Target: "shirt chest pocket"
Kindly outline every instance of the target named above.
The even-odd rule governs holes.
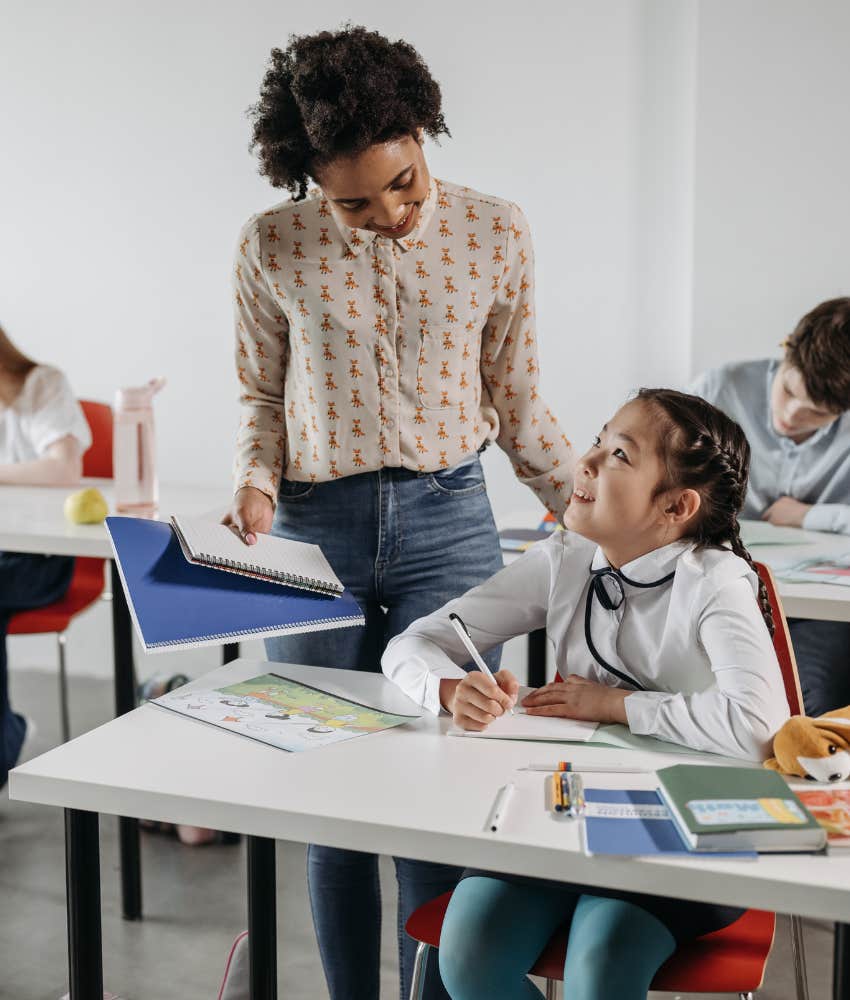
[[[462,405],[476,408],[480,400],[480,359],[482,330],[487,320],[486,312],[465,310],[446,298],[417,310],[417,322],[413,332],[417,346],[417,394],[421,405],[427,409],[457,408]]]

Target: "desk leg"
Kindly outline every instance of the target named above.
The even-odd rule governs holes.
[[[239,657],[239,643],[227,643],[222,648],[222,664],[225,665],[235,660]]]
[[[850,925],[836,922],[835,927],[833,973],[833,1000],[850,1000]]]
[[[115,709],[116,717],[133,710],[136,706],[136,684],[133,660],[132,625],[124,591],[116,564],[111,560],[112,614],[114,665]],[[124,919],[135,920],[142,918],[142,893],[138,820],[119,816],[120,865],[122,882],[122,908]]]
[[[532,687],[540,687],[546,684],[547,641],[545,629],[538,629],[528,634],[527,654],[528,658],[528,685]]]
[[[66,885],[70,996],[71,1000],[102,1000],[103,992],[100,885],[99,832],[98,814],[85,811],[65,809]]]
[[[250,1000],[277,1000],[276,903],[275,841],[267,838],[247,836],[248,913],[250,978]]]

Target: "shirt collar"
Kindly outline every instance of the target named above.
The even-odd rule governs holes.
[[[432,177],[430,183],[428,192],[422,203],[416,227],[406,237],[397,239],[387,239],[404,254],[417,247],[417,243],[422,240],[433,216],[440,193],[439,186],[440,182]],[[364,229],[350,227],[340,221],[331,206],[331,213],[345,245],[343,256],[348,259],[356,257],[366,248],[371,246],[378,237],[377,233]]]
[[[688,539],[680,539],[651,551],[619,567],[621,573],[629,579],[637,582],[650,584],[673,571],[679,558],[684,551],[692,547],[692,541]],[[601,548],[597,547],[591,563],[591,570],[598,570],[611,566]]]

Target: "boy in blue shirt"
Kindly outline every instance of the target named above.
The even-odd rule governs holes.
[[[823,302],[802,318],[784,344],[785,358],[731,363],[698,376],[690,389],[716,406],[741,425],[751,445],[749,488],[742,516],[805,529],[850,534],[850,298],[844,297]],[[814,716],[850,703],[850,623],[788,619],[807,713]]]

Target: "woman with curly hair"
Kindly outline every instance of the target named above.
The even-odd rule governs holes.
[[[538,371],[533,296],[533,251],[527,223],[516,204],[431,177],[423,150],[424,137],[447,135],[439,87],[412,46],[351,25],[342,30],[292,38],[286,50],[273,49],[258,103],[250,110],[262,174],[291,197],[250,219],[241,232],[235,261],[236,355],[242,410],[236,453],[234,501],[226,520],[249,546],[261,532],[318,543],[363,609],[367,625],[356,634],[332,631],[267,640],[270,660],[378,671],[385,644],[409,625],[501,568],[500,547],[478,454],[493,441],[509,454],[517,475],[559,517],[571,491],[571,447],[537,390]],[[343,1000],[378,997],[380,908],[377,857],[366,853],[310,846],[308,872],[313,915],[331,998]],[[402,929],[409,913],[456,884],[459,872],[451,867],[397,858],[402,997],[408,996],[414,948]],[[445,997],[437,975],[432,972],[426,996]]]

